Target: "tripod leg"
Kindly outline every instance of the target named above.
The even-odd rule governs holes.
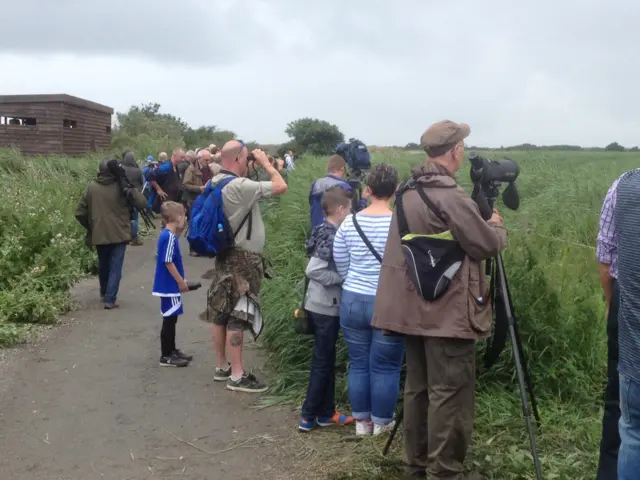
[[[540,428],[541,424],[536,398],[534,394],[533,385],[530,372],[528,366],[527,359],[523,349],[518,327],[514,322],[514,331],[517,344],[518,351],[520,352],[522,367],[524,372],[525,380],[530,399],[533,412],[538,428]]]
[[[403,419],[404,409],[403,407],[399,412],[397,416],[395,425],[390,433],[384,448],[383,451],[383,456],[387,455],[396,434]]]
[[[530,410],[528,406],[527,397],[527,392],[525,384],[524,375],[520,359],[521,354],[518,347],[516,334],[513,323],[509,327],[513,351],[514,359],[516,366],[516,371],[520,388],[523,412],[524,413],[527,426],[536,475],[537,480],[541,480],[542,478],[539,456],[537,451]]]
[[[518,335],[517,337],[515,326],[515,319],[513,315],[509,294],[508,286],[501,255],[496,256],[497,280],[500,285],[500,292],[505,306],[509,324],[509,332],[512,348],[521,397],[523,411],[529,435],[531,451],[533,458],[536,475],[536,480],[541,480],[542,476],[539,456],[537,450],[532,420],[527,398],[527,388],[525,384],[525,375],[521,361],[522,355]]]

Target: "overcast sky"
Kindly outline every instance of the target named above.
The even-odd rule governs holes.
[[[68,93],[124,110],[134,103],[158,102],[164,111],[181,117],[193,126],[207,124],[233,130],[243,139],[267,143],[284,142],[287,122],[310,115],[337,124],[346,136],[359,136],[365,143],[383,145],[417,142],[428,124],[446,118],[472,125],[468,144],[494,146],[522,143],[604,146],[613,140],[627,146],[640,145],[640,68],[637,44],[640,2],[633,0],[447,0],[114,0],[98,2],[84,0],[3,0],[2,5],[3,29],[0,41],[0,94]]]

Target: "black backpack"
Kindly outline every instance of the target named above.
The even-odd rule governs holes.
[[[410,277],[420,295],[427,301],[434,301],[441,297],[448,289],[452,279],[459,269],[465,257],[465,253],[461,246],[452,236],[450,232],[446,232],[439,234],[415,234],[410,232],[403,207],[403,194],[410,190],[416,190],[429,209],[446,225],[446,221],[439,210],[427,195],[423,186],[413,180],[409,180],[400,185],[396,193],[396,200],[395,205],[402,248]]]

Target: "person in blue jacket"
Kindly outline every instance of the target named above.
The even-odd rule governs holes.
[[[347,169],[347,164],[343,157],[337,154],[331,156],[328,161],[327,176],[314,181],[311,187],[309,198],[310,213],[311,221],[311,229],[323,223],[326,219],[321,204],[322,195],[329,189],[337,186],[346,190],[352,197],[354,193],[352,186],[344,179]],[[361,204],[358,210],[366,206],[366,200],[361,198]]]

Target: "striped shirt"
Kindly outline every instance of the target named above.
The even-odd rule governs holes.
[[[377,289],[380,270],[380,263],[366,245],[354,227],[352,216],[348,216],[343,222],[335,236],[333,248],[333,254],[336,267],[341,277],[345,279],[342,289],[355,293],[375,296]],[[363,232],[379,255],[383,257],[389,231],[392,215],[374,216],[358,213],[357,220]]]
[[[640,383],[640,244],[637,239],[640,231],[640,169],[635,169],[625,174],[621,177],[617,186],[615,212],[616,225],[615,232],[617,240],[618,260],[618,283],[620,291],[620,309],[618,314],[619,328],[619,357],[618,372]]]
[[[608,191],[602,206],[600,218],[599,231],[596,243],[596,258],[600,263],[610,265],[609,271],[613,278],[617,278],[618,274],[617,269],[617,239],[615,235],[615,221],[614,216],[616,204],[616,195],[618,184],[621,178],[618,178],[612,185]]]

